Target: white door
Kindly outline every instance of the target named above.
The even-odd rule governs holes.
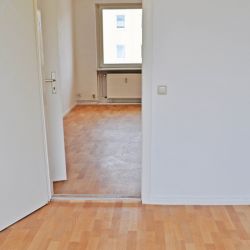
[[[36,17],[34,10],[33,0],[0,0],[0,85],[1,89],[0,94],[0,196],[0,231],[48,203],[50,196],[47,155],[43,106],[41,84],[37,52],[36,29],[35,21]]]
[[[59,65],[58,45],[57,24],[57,16],[56,7],[57,1],[46,1],[44,0],[39,2],[39,7],[42,11],[38,11],[38,40],[40,45],[39,47],[43,79],[43,86],[45,109],[45,113],[47,132],[48,150],[50,170],[52,181],[61,181],[67,179],[65,155],[63,120],[62,104],[61,100],[59,84],[60,80],[58,71]]]

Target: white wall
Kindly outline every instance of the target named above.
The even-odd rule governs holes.
[[[47,0],[38,0],[38,6],[42,13],[43,26],[44,36],[44,48],[50,48],[50,51],[44,50],[46,66],[49,70],[45,72],[47,78],[50,78],[50,72],[53,71],[57,73],[57,77],[58,91],[60,95],[61,100],[61,104],[62,114],[65,114],[76,102],[76,85],[74,79],[74,59],[73,26],[73,15],[72,0],[55,0],[51,2]]]
[[[223,0],[211,1],[189,0],[144,0],[146,31],[144,46],[144,141],[146,145],[144,149],[144,176],[146,181],[143,186],[144,202],[167,203],[175,203],[179,204],[188,203],[198,204],[213,203],[220,204],[225,203],[250,203],[250,118],[249,114],[250,100],[250,2],[246,0]],[[157,96],[157,84],[168,84],[168,96]]]
[[[59,50],[59,67],[61,83],[62,101],[63,109],[63,113],[68,111],[75,105],[76,101],[76,90],[74,80],[74,52],[73,45],[74,47],[73,40],[73,17],[72,0],[58,0],[58,38],[59,46],[58,44]]]
[[[128,1],[124,0],[102,0],[73,0],[74,20],[74,26],[75,54],[75,79],[77,87],[77,93],[81,95],[78,99],[83,100],[92,100],[92,96],[94,93],[97,97],[97,51],[96,28],[96,13],[95,4],[98,3],[140,3],[142,0],[132,0]]]

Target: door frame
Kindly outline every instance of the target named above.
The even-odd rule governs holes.
[[[153,12],[152,7],[147,9],[147,16],[145,16],[144,6],[144,2],[148,2],[148,0],[142,0],[143,18],[143,52],[142,75],[142,138],[142,154],[141,156],[142,160],[141,199],[143,204],[150,203],[150,198],[151,156],[151,139],[152,117],[151,111],[152,103],[152,93],[151,84],[152,74],[151,70],[147,67],[153,59],[153,51],[147,49],[152,47],[153,40],[150,36],[152,29],[152,23],[150,22],[150,18]],[[37,45],[37,57],[39,68],[39,74],[41,102],[43,113],[43,126],[45,155],[47,164],[46,165],[46,174],[48,186],[48,196],[50,201],[54,193],[53,188],[53,181],[51,177],[50,172],[48,153],[48,148],[46,132],[45,113],[44,108],[43,91],[43,80],[40,60],[39,59],[39,48]],[[36,40],[38,46],[37,14],[38,8],[37,4],[37,0],[33,0],[34,10],[34,17],[36,32]],[[146,28],[150,30],[149,34],[145,33]],[[145,61],[147,62],[145,65]]]
[[[143,204],[150,204],[151,188],[151,172],[152,164],[151,166],[152,134],[152,91],[154,91],[152,88],[152,81],[153,71],[151,67],[153,60],[154,62],[153,45],[153,27],[152,18],[154,10],[153,2],[149,0],[142,0],[143,18],[143,52],[142,75],[142,170],[141,193],[141,199]]]

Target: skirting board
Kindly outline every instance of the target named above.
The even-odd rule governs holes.
[[[77,101],[77,104],[75,105],[141,105],[141,103],[133,102],[132,103],[126,102],[120,102],[122,103],[116,102],[109,102],[105,101],[107,102],[101,101],[84,101],[80,100],[82,101]]]
[[[142,203],[144,204],[161,205],[204,205],[208,206],[231,205],[250,205],[250,196],[234,197],[205,197],[185,196],[156,196],[154,197],[150,197],[147,199],[142,199]]]
[[[130,103],[134,104],[132,103],[137,104],[141,104],[142,102],[143,101],[139,98],[132,98],[134,99],[126,98],[127,99],[123,98],[125,99],[119,98],[121,99],[117,98],[111,98],[107,99],[108,103],[123,103],[127,104],[126,103],[130,104]]]
[[[63,117],[64,117],[72,111],[73,109],[77,104],[76,102],[75,104],[74,104],[68,109],[63,113]]]

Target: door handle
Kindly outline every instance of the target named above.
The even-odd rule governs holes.
[[[55,72],[51,72],[51,78],[49,79],[45,79],[45,81],[44,79],[45,83],[49,83],[51,84],[52,94],[56,94],[57,93],[56,82],[56,74]]]
[[[50,79],[45,79],[45,83],[52,83],[56,82],[56,73],[55,72],[51,72],[50,76],[51,74]]]
[[[45,79],[45,83],[51,83],[56,82],[56,79]]]

